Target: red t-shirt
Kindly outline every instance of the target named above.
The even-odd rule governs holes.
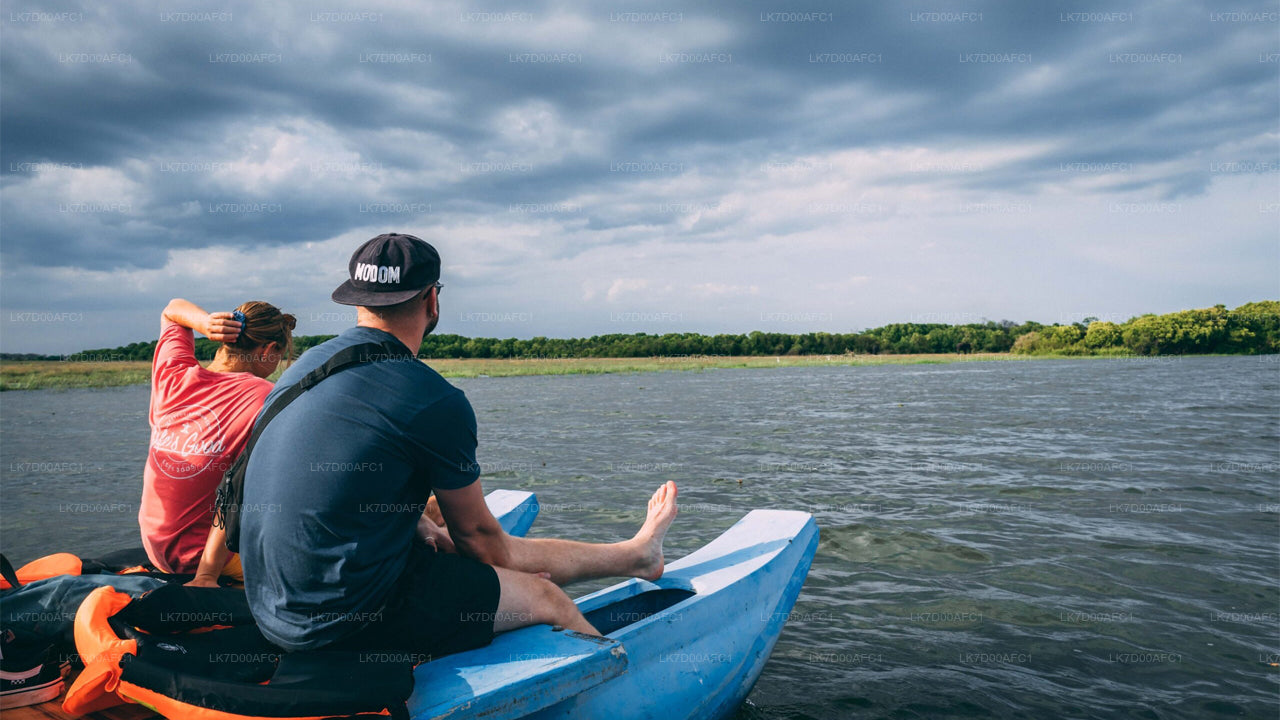
[[[214,498],[223,475],[244,448],[256,418],[273,384],[248,372],[214,372],[203,369],[195,359],[193,331],[171,322],[165,322],[153,359],[149,419],[151,435],[139,516],[143,545],[152,563],[165,572],[195,573],[212,525]]]

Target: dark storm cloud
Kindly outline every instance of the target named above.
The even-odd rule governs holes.
[[[3,21],[4,253],[7,263],[94,268],[162,266],[166,249],[217,246],[268,246],[324,239],[381,219],[430,227],[445,217],[493,215],[516,205],[592,195],[581,224],[592,229],[672,225],[675,215],[651,209],[664,200],[651,181],[684,176],[706,179],[698,203],[735,189],[735,174],[773,158],[900,145],[958,146],[1039,141],[1043,151],[976,172],[935,175],[938,185],[1029,192],[1075,177],[1072,167],[1123,162],[1147,171],[1117,174],[1109,189],[1153,189],[1164,197],[1201,193],[1210,181],[1209,156],[1276,126],[1276,64],[1258,59],[1277,50],[1275,22],[1214,20],[1215,11],[1272,12],[1267,2],[1234,5],[1189,1],[1122,4],[1094,2],[847,3],[798,6],[773,2],[649,4],[632,8],[523,4],[421,8],[415,5],[351,8],[226,3],[196,10],[143,3],[75,4],[51,10],[45,3],[11,3]],[[265,167],[254,183],[214,172],[160,172],[164,163],[272,162],[271,153],[316,136],[358,169],[353,173]],[[53,198],[37,188],[40,163],[111,170],[128,198],[126,211],[68,212],[75,204],[125,202],[94,184]],[[532,106],[548,110],[543,127],[511,128]],[[678,14],[675,22],[635,22],[625,12]],[[78,13],[78,20],[23,20],[25,13]],[[248,135],[266,127],[294,139],[264,137],[256,147]],[[639,163],[677,168],[659,173],[619,171]],[[880,178],[885,185],[921,179],[904,173]],[[1275,159],[1274,146],[1239,149]],[[803,216],[790,221],[796,230],[815,222]],[[128,61],[93,60],[123,53]],[[649,204],[627,203],[637,193]]]

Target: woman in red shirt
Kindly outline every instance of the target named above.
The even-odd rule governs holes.
[[[243,450],[254,422],[273,384],[266,380],[289,355],[296,319],[265,302],[253,301],[242,304],[233,312],[208,313],[186,300],[172,299],[162,314],[162,326],[153,361],[149,418],[151,437],[139,515],[143,544],[152,563],[161,571],[197,575],[192,585],[215,586],[219,574],[242,580],[239,559],[226,550],[223,531],[212,527],[214,500],[221,477]],[[196,361],[193,330],[223,344],[206,369]]]

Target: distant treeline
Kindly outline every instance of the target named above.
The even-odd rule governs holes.
[[[1055,354],[1078,355],[1114,354],[1162,355],[1205,354],[1271,354],[1280,352],[1280,301],[1260,301],[1246,304],[1229,311],[1222,305],[1161,315],[1146,314],[1120,324],[1098,321],[1038,328],[1018,337],[1011,352],[1022,354]]]
[[[419,349],[422,358],[543,358],[671,357],[697,355],[746,356],[866,354],[995,353],[1088,355],[1257,354],[1280,352],[1280,301],[1261,301],[1226,310],[1225,306],[1132,318],[1120,324],[1090,318],[1071,324],[1016,323],[1009,321],[964,324],[898,323],[857,333],[767,333],[705,335],[693,333],[644,334],[615,334],[578,338],[471,338],[449,334],[427,336]],[[2,355],[0,359],[95,361],[150,360],[157,342],[151,340],[109,349],[88,350],[68,356]],[[202,360],[211,360],[220,344],[201,338],[196,340],[196,356]],[[335,336],[331,335],[295,336],[295,348],[298,353]]]

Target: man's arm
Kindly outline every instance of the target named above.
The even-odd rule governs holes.
[[[452,490],[435,489],[435,494],[451,538],[458,553],[490,565],[516,570],[525,569],[512,566],[511,541],[516,539],[507,534],[490,511],[484,498],[481,482],[477,480],[461,488]],[[536,570],[524,570],[530,573]]]

